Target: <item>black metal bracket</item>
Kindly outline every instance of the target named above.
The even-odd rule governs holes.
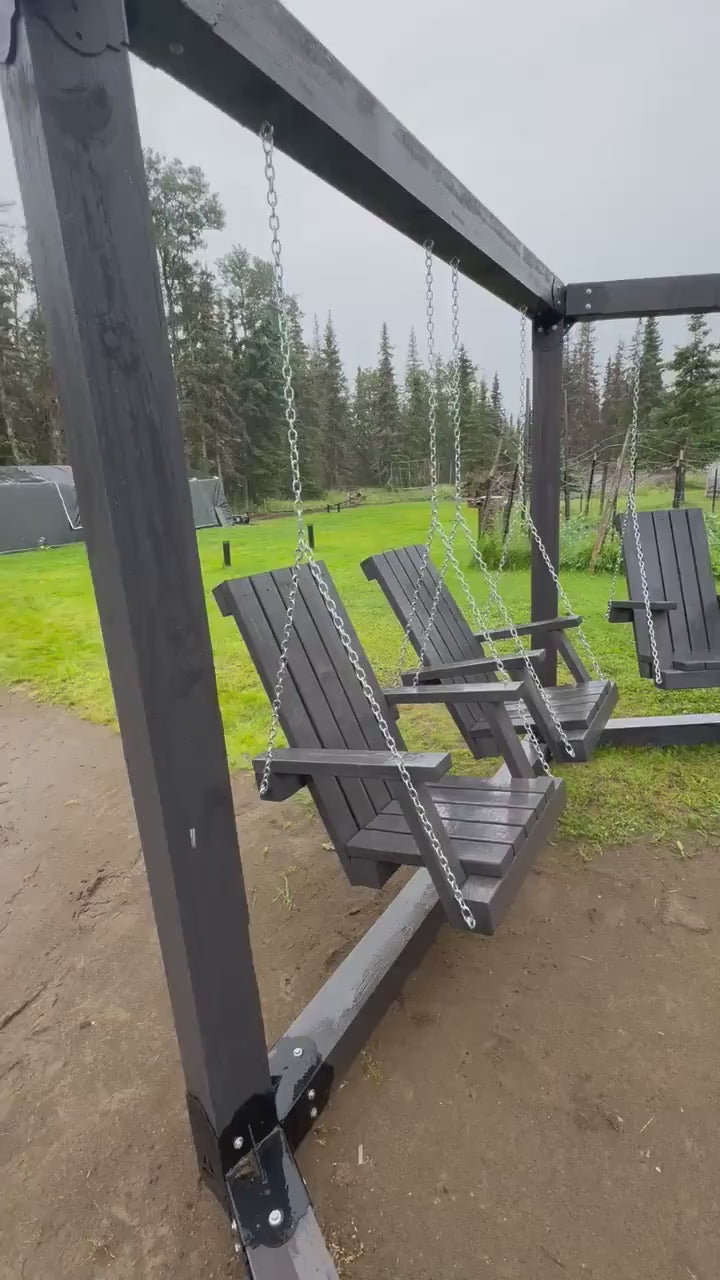
[[[315,1043],[307,1037],[282,1037],[268,1054],[272,1088],[271,1094],[251,1097],[236,1114],[231,1123],[221,1135],[216,1134],[199,1101],[187,1094],[187,1105],[200,1174],[221,1202],[226,1203],[226,1180],[241,1160],[255,1157],[270,1134],[281,1126],[290,1149],[294,1150],[310,1130],[328,1101],[334,1070],[323,1061]]]
[[[306,1037],[294,1037],[284,1036],[276,1043],[269,1055],[269,1063],[273,1085],[278,1118],[284,1129],[291,1147],[295,1149],[310,1130],[328,1101],[334,1073],[332,1067],[324,1061],[314,1041]]]
[[[256,1149],[239,1161],[227,1178],[226,1183],[231,1218],[246,1254],[262,1248],[278,1248],[292,1238],[302,1217],[310,1206],[307,1190],[293,1158],[292,1152],[282,1128],[278,1126]]]
[[[130,45],[124,6],[113,8],[110,15],[106,6],[98,5],[96,0],[32,0],[35,10],[65,44],[79,54],[96,57],[108,48],[119,50]]]
[[[16,31],[19,12],[19,0],[0,0],[0,63],[10,64],[14,60],[16,40]]]

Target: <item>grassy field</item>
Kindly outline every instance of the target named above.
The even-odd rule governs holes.
[[[74,547],[0,557],[0,684],[24,688],[37,698],[58,703],[93,721],[114,724],[114,710],[84,547]],[[598,752],[591,764],[564,769],[570,796],[562,833],[575,839],[580,856],[640,833],[672,841],[678,831],[693,829],[710,836],[720,832],[720,747],[666,750],[610,750]],[[229,757],[233,767],[246,766],[250,756],[264,748],[269,707],[234,625],[220,616],[209,591],[226,575],[222,561],[222,540],[231,541],[234,575],[285,565],[292,559],[294,522],[279,519],[226,530],[200,531],[198,539]],[[369,553],[425,539],[427,508],[419,503],[381,507],[364,507],[314,516],[317,554],[325,559],[380,679],[391,679],[401,637],[399,629],[377,586],[366,581],[358,564]],[[630,628],[606,625],[603,617],[610,584],[608,574],[567,573],[562,580],[574,606],[586,618],[586,631],[604,670],[620,685],[619,715],[720,711],[720,693],[712,691],[660,694],[638,676]],[[402,714],[401,726],[410,747],[453,750],[456,771],[488,771],[488,763],[476,764],[464,750],[449,717],[438,707]],[[528,575],[511,571],[504,578],[504,594],[516,619],[528,617]],[[468,573],[479,601],[485,598],[481,576],[475,569]],[[461,552],[461,563],[469,563],[469,552]]]

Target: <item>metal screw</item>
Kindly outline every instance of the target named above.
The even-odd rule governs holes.
[[[178,42],[170,42],[169,49],[172,54],[179,56],[184,53],[184,47],[182,43]]]
[[[269,1214],[268,1219],[269,1225],[276,1228],[282,1224],[284,1217],[283,1211],[279,1209],[273,1209]]]
[[[299,1058],[303,1056],[303,1048],[300,1046],[296,1046],[293,1050],[293,1057]]]
[[[234,1234],[236,1234],[238,1229],[237,1224],[237,1222],[233,1219],[231,1222],[231,1229]]]
[[[586,303],[585,305],[585,309],[588,310],[590,310],[592,306],[592,304],[590,303]]]
[[[238,1255],[242,1253],[242,1246],[239,1242],[235,1242],[234,1247],[234,1252]]]
[[[316,1098],[316,1092],[313,1088],[308,1091],[308,1098],[311,1102],[312,1101]]]
[[[553,331],[557,331],[558,327],[557,323],[556,323],[552,325],[552,327]]]
[[[318,1115],[318,1111],[317,1107],[312,1107],[310,1110],[310,1118],[314,1120]]]
[[[592,288],[588,287],[587,289],[586,287],[586,295],[591,295],[592,293]]]
[[[241,1136],[236,1136],[233,1141],[233,1146],[235,1150],[241,1150],[244,1144],[244,1138]]]

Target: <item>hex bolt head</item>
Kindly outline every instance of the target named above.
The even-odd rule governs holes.
[[[284,1219],[283,1211],[279,1209],[272,1209],[268,1216],[269,1225],[276,1228],[280,1226]]]
[[[316,1119],[318,1115],[318,1111],[317,1107],[312,1107],[309,1114],[311,1119]]]
[[[233,1145],[234,1149],[238,1151],[242,1149],[244,1145],[244,1138],[239,1135],[233,1139]]]
[[[593,288],[589,287],[587,288],[586,289],[586,295],[591,295],[592,293],[592,289]]]
[[[308,1092],[308,1098],[310,1101],[314,1101],[316,1097],[316,1090],[311,1088]]]
[[[589,310],[592,308],[592,304],[590,303],[586,303],[585,305],[585,309],[588,310]]]
[[[300,1046],[296,1046],[293,1050],[293,1055],[295,1058],[299,1058],[303,1056],[303,1048]]]

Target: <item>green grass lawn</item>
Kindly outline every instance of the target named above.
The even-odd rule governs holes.
[[[65,705],[87,719],[113,725],[116,720],[84,546],[74,547],[0,557],[0,684],[24,688],[38,699]],[[561,831],[575,839],[581,855],[641,833],[666,841],[689,829],[710,835],[720,832],[720,746],[666,750],[609,750],[597,752],[591,764],[565,768],[570,798]],[[229,756],[232,767],[246,766],[250,756],[264,748],[269,706],[233,622],[221,617],[209,592],[223,578],[222,541],[231,541],[234,575],[285,565],[293,558],[294,522],[279,518],[227,530],[200,531],[198,541]],[[411,503],[314,515],[317,554],[325,559],[381,681],[391,679],[402,633],[376,584],[367,583],[358,565],[361,559],[374,551],[424,540],[428,512],[425,504]],[[639,679],[630,627],[608,626],[603,617],[610,584],[608,575],[566,574],[562,580],[576,610],[584,615],[587,634],[605,672],[619,682],[621,715],[720,711],[719,691],[656,694],[650,681]],[[439,707],[402,713],[401,726],[409,747],[453,750],[456,771],[488,772],[488,762],[475,763],[463,748],[451,720]],[[528,574],[513,571],[504,577],[504,594],[516,620],[528,618]],[[474,568],[468,573],[478,600],[485,599],[481,576]],[[469,564],[470,554],[463,548],[459,560]],[[447,521],[452,514],[449,504],[442,512]]]

